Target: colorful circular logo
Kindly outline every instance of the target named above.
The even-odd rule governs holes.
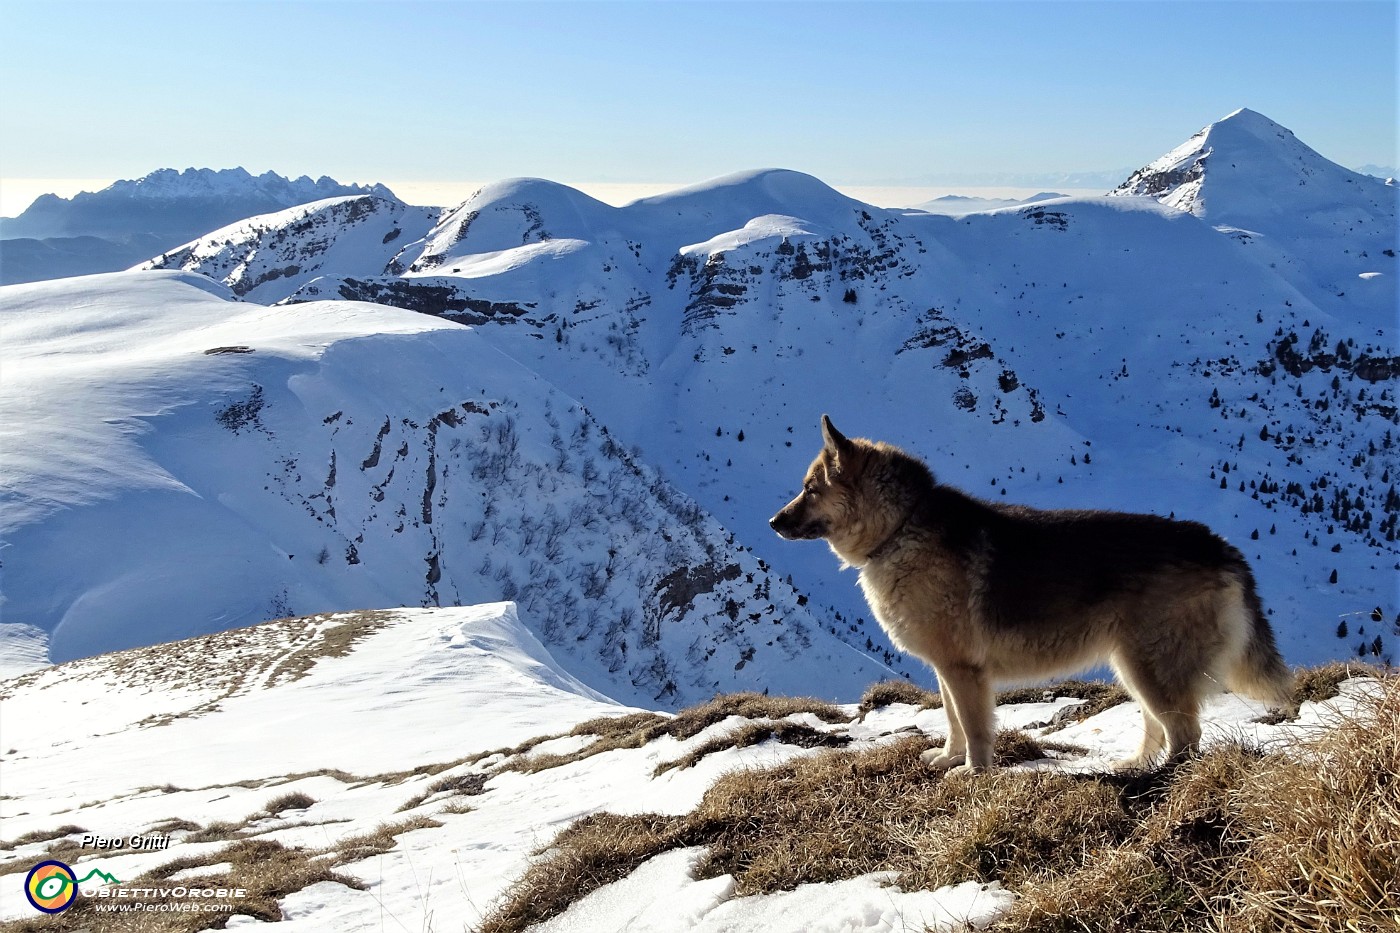
[[[53,914],[63,911],[73,903],[78,893],[76,876],[68,865],[60,861],[50,860],[36,865],[28,874],[25,885],[25,893],[31,905],[41,912]]]

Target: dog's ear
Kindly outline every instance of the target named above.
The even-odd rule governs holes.
[[[836,458],[838,466],[842,457],[850,454],[854,446],[849,440],[836,429],[828,416],[823,414],[821,424],[825,447]]]

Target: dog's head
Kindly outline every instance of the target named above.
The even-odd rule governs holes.
[[[859,441],[849,440],[835,428],[828,416],[822,415],[823,448],[811,465],[804,478],[801,492],[770,520],[770,525],[781,537],[791,540],[830,539],[839,535],[850,525],[856,497],[855,481],[858,477],[862,452]]]

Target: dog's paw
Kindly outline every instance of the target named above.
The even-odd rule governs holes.
[[[981,765],[967,764],[961,764],[947,771],[945,777],[950,778],[959,778],[978,774],[985,773],[990,769]]]
[[[920,759],[923,765],[930,770],[943,771],[961,765],[965,759],[965,754],[954,754],[942,749],[930,749],[921,754]]]
[[[1114,772],[1121,773],[1144,771],[1150,770],[1154,765],[1153,759],[1140,756],[1129,758],[1119,759],[1111,762],[1111,768]]]

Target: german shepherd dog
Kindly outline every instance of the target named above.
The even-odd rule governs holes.
[[[1218,683],[1285,709],[1291,706],[1292,675],[1281,659],[1244,556],[1201,524],[1146,515],[1103,511],[1044,510],[984,502],[936,481],[925,463],[889,444],[845,437],[823,416],[824,447],[807,472],[801,492],[769,521],[784,539],[824,539],[844,565],[860,569],[859,583],[876,617],[896,646],[926,661],[937,674],[950,725],[946,746],[923,753],[923,762],[932,769],[977,772],[993,767],[993,683],[1048,678],[1108,662],[1143,709],[1145,735],[1137,755],[1114,764],[1119,769],[1150,769],[1164,751],[1172,761],[1196,751],[1202,733],[1197,713],[1203,697]]]

